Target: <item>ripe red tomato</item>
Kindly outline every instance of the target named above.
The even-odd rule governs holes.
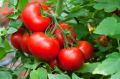
[[[91,58],[93,54],[93,48],[92,44],[87,41],[79,41],[78,43],[78,47],[83,54],[85,58],[85,60],[87,60]]]
[[[77,70],[78,69],[83,65],[84,61],[84,57],[82,53],[79,49],[74,47],[75,48],[62,49],[59,54],[58,57],[59,66],[64,70],[69,71]]]
[[[51,22],[51,18],[49,17],[41,16],[40,12],[40,3],[38,2],[31,2],[30,4],[29,2],[23,11],[21,15],[22,19],[24,23],[28,29],[34,32],[45,31],[45,30],[49,25]],[[41,7],[42,5],[43,10],[47,10],[47,6],[44,5],[46,4],[42,4]]]
[[[52,38],[45,35],[44,33],[40,32],[36,32],[32,34],[28,40],[28,47],[31,53],[37,57],[43,60],[48,61],[52,60],[52,59],[56,58],[57,54],[58,56],[59,50],[59,45],[58,41]]]
[[[55,36],[56,34],[56,39],[57,39],[61,47],[65,46],[64,45],[64,39],[63,34],[60,29],[56,29],[54,32]],[[69,24],[63,23],[59,23],[59,24],[62,29],[68,31],[66,32],[71,32],[72,37],[74,38],[76,38],[76,35],[73,29],[74,28],[71,28]],[[69,43],[73,42],[73,39],[72,41],[71,37],[67,36],[67,39]]]
[[[29,38],[29,34],[27,33],[25,33],[22,38],[21,43],[21,47],[23,51],[29,54],[31,54],[28,48],[28,44],[27,46],[28,42],[27,44]]]
[[[20,32],[16,32],[12,34],[10,39],[11,43],[13,46],[14,47],[19,50],[21,50],[21,44],[20,46],[21,42],[21,41],[23,34]]]
[[[58,66],[58,62],[57,59],[55,59],[48,62],[48,63],[51,68],[55,68],[53,67]]]

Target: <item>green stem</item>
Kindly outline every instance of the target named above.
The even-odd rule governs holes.
[[[77,45],[78,42],[77,41],[72,35],[70,32],[69,36],[76,45]]]
[[[118,44],[118,49],[120,53],[120,40],[117,40]]]
[[[52,14],[52,17],[54,21],[55,25],[51,33],[52,34],[53,34],[57,27],[56,22],[57,24],[56,15],[54,14]]]
[[[58,16],[60,16],[62,12],[62,8],[63,2],[65,0],[57,0],[56,9],[55,14]]]
[[[55,26],[52,31],[51,34],[53,34],[57,27],[58,28],[59,28],[63,34],[64,39],[65,43],[64,44],[65,48],[68,48],[68,43],[67,39],[66,34],[64,31],[59,25],[56,18],[56,15],[53,14],[52,17],[55,23]]]
[[[66,34],[63,29],[59,26],[58,22],[55,23],[58,28],[60,29],[63,34],[64,39],[65,43],[64,44],[65,49],[66,48],[70,47],[68,46],[68,42],[67,39]]]

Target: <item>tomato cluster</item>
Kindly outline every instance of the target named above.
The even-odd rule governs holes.
[[[54,23],[52,24],[53,19],[52,18],[52,17],[47,16],[43,16],[42,13],[40,13],[41,10],[46,11],[50,10],[49,9],[46,5],[38,2],[30,2],[32,3],[28,3],[28,4],[23,11],[21,15],[22,20],[26,28],[21,27],[18,31],[12,34],[11,37],[11,42],[12,44],[16,49],[21,50],[26,53],[30,55],[32,55],[40,59],[41,60],[45,61],[53,68],[55,67],[53,66],[58,66],[62,69],[68,71],[72,71],[76,70],[82,66],[84,62],[88,60],[92,57],[93,51],[93,46],[87,41],[79,41],[77,42],[78,46],[73,45],[76,44],[76,35],[73,28],[68,24],[59,22],[58,23],[59,28],[57,27],[56,29],[56,24]],[[68,44],[68,47],[65,47],[65,44]],[[50,31],[48,32],[48,28],[50,28]],[[54,32],[51,32],[51,28],[52,30]],[[48,34],[49,32],[51,34]],[[68,43],[65,42],[67,41]],[[27,32],[26,30],[27,28]],[[29,30],[29,34],[28,32]],[[47,31],[48,33],[46,33]]]

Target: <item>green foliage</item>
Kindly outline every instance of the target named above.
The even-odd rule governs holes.
[[[18,0],[9,0],[9,8],[15,8],[17,6]]]
[[[0,79],[13,79],[12,76],[13,75],[9,72],[5,71],[0,71]]]
[[[93,7],[98,10],[104,9],[106,13],[107,12],[111,12],[117,9],[119,9],[120,11],[120,0],[96,0],[96,2]],[[112,5],[112,6],[111,7],[111,5]]]
[[[88,33],[88,28],[85,26],[83,25],[82,27],[82,24],[80,24],[75,26],[74,25],[74,29],[77,35],[77,39],[79,39],[83,38],[87,36],[89,32]]]
[[[28,2],[28,0],[19,0],[18,5],[18,10],[22,12],[22,11]]]
[[[98,63],[85,63],[80,69],[75,72],[80,73],[89,73],[87,72],[92,73],[93,72],[95,68],[100,64]]]
[[[19,76],[20,72],[21,72],[25,69],[29,69],[29,75],[26,77],[29,79],[48,79],[46,78],[53,79],[109,79],[120,79],[120,67],[119,69],[120,61],[120,54],[116,48],[120,48],[119,39],[120,41],[120,15],[112,12],[116,10],[116,9],[120,10],[120,0],[64,0],[64,2],[62,6],[63,8],[62,16],[60,16],[57,18],[60,22],[64,22],[69,23],[73,27],[75,32],[76,32],[77,40],[88,40],[93,44],[94,48],[94,53],[93,58],[86,62],[81,68],[71,73],[62,70],[57,67],[53,69],[48,66],[48,64],[40,60],[35,59],[32,55],[26,55],[22,53],[24,52],[14,50],[10,44],[8,40],[8,36],[17,31],[17,29],[23,25],[22,21],[18,18],[26,5],[28,2],[28,0],[3,0],[5,1],[9,1],[9,6],[10,8],[14,8],[14,10],[12,14],[8,15],[9,20],[10,18],[9,24],[7,28],[1,27],[0,30],[0,59],[4,57],[7,53],[16,52],[16,55],[12,62],[16,61],[19,58],[23,59],[22,60],[22,65],[14,70],[4,68],[0,67],[0,79],[16,79],[16,76]],[[99,43],[99,35],[104,35],[108,36],[106,41],[104,41],[108,43],[108,46],[104,46]],[[46,4],[52,6],[52,9],[55,10],[57,0],[47,0]],[[89,23],[91,28],[95,27],[97,29],[90,31],[89,30],[88,25]],[[0,25],[2,25],[2,23],[0,20],[1,24]],[[0,5],[1,6],[3,2]]]
[[[8,30],[3,27],[4,28],[0,28],[0,54],[1,52],[0,56],[0,60],[2,58],[8,53],[12,51],[12,48],[8,40],[9,39],[5,39],[8,33],[7,34]]]
[[[17,29],[22,26],[22,22],[23,21],[19,20],[14,21],[16,20],[11,20],[9,23],[9,27],[12,27]]]
[[[88,16],[89,11],[86,9],[78,9],[80,10],[70,12],[70,14],[68,14],[67,18],[66,16],[66,19],[70,19],[76,17],[84,17]]]
[[[72,75],[72,79],[84,79],[79,77],[78,77],[74,72]]]
[[[64,74],[48,74],[48,78],[51,79],[70,79],[70,77],[68,75]]]
[[[117,20],[116,18],[112,17],[108,17],[106,18],[99,24],[94,32],[94,33],[99,34],[101,34],[109,36],[120,39],[120,29],[119,31],[120,27],[120,24]]]
[[[47,70],[43,68],[39,68],[36,70],[32,70],[30,74],[30,79],[47,79]]]
[[[102,62],[102,63],[97,66],[93,72],[93,74],[97,74],[106,75],[112,75],[119,72],[120,70],[119,66],[120,64],[120,54],[116,52],[115,53],[109,54],[105,60],[103,61]]]
[[[116,72],[118,73],[113,74],[110,79],[120,79],[120,72]]]

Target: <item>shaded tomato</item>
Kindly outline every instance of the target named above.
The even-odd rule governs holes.
[[[91,58],[93,54],[93,48],[92,44],[87,41],[79,41],[78,43],[78,47],[83,54],[85,58],[85,60],[87,60]]]
[[[51,68],[55,68],[53,67],[58,66],[58,62],[57,59],[55,59],[48,62],[48,63]]]
[[[45,30],[49,25],[51,22],[51,18],[49,17],[42,16],[40,12],[41,8],[40,10],[40,4],[43,9],[43,11],[48,9],[46,5],[44,4],[42,4],[38,2],[30,2],[32,3],[28,3],[26,7],[24,9],[21,15],[22,19],[24,23],[28,29],[34,32],[45,31]]]
[[[22,38],[21,43],[21,47],[23,51],[29,54],[31,54],[28,48],[28,47],[27,43],[28,45],[29,34],[28,33],[25,33]]]
[[[120,11],[118,10],[114,10],[116,11],[111,12],[117,15],[119,15]]]
[[[28,47],[31,53],[37,57],[43,60],[48,61],[52,60],[52,59],[56,58],[57,54],[58,56],[59,50],[59,45],[58,41],[52,38],[45,35],[44,33],[40,32],[36,32],[32,34],[28,40]]]
[[[14,47],[17,49],[21,50],[21,41],[23,34],[19,32],[16,32],[12,34],[10,39],[11,43],[13,46]]]
[[[102,45],[106,47],[107,46],[108,46],[107,40],[107,36],[104,35],[100,35],[99,38],[98,42]]]
[[[61,50],[58,56],[58,58],[59,66],[64,70],[69,71],[73,71],[78,69],[83,65],[84,61],[84,57],[81,51],[77,48],[73,47],[74,48],[69,48],[65,49],[67,48]]]
[[[18,28],[17,32],[19,32],[23,34],[25,32],[25,28],[23,27],[19,27],[21,28]]]
[[[60,26],[65,32],[70,33],[72,34],[70,35],[74,38],[76,38],[76,35],[72,27],[69,26],[71,25],[64,23],[59,23]],[[64,42],[65,44],[64,39],[64,38],[63,34],[60,29],[57,28],[54,32],[55,35],[57,40],[58,40],[59,43],[61,47],[64,47]],[[70,43],[74,42],[73,41],[69,35],[66,35],[67,39],[68,42]]]

